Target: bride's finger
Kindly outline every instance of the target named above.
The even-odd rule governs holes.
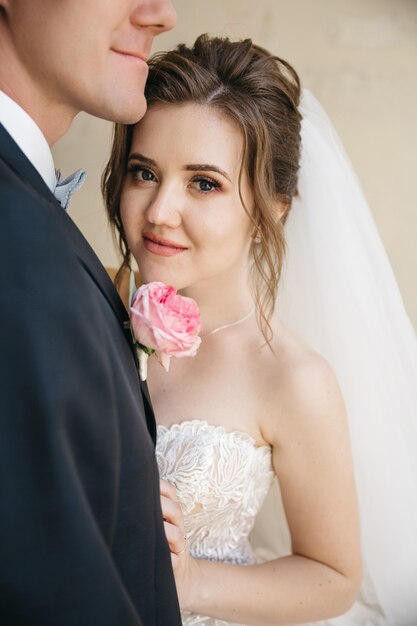
[[[186,543],[186,539],[184,534],[177,526],[173,525],[168,522],[164,522],[164,527],[165,533],[167,540],[171,553],[178,556],[185,551]]]
[[[174,501],[178,501],[177,492],[177,490],[174,484],[168,481],[160,479],[160,493]]]
[[[161,503],[162,515],[165,520],[177,526],[182,530],[184,526],[184,519],[180,504],[177,500],[176,502],[165,496],[161,495]]]

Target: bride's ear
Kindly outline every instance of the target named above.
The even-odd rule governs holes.
[[[275,200],[273,204],[273,217],[276,224],[278,224],[280,221],[282,225],[285,224],[286,219],[290,208],[290,203],[288,199],[284,197],[279,197],[281,198]],[[252,236],[253,243],[258,244],[262,243],[262,238],[260,234],[260,230],[255,226]]]
[[[290,203],[288,199],[284,198],[280,198],[276,200],[275,205],[275,213],[277,221],[283,222],[284,224],[287,217],[290,206]]]

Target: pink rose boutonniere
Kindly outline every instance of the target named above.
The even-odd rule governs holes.
[[[168,372],[171,357],[186,357],[195,355],[201,343],[199,335],[201,324],[199,309],[195,301],[190,298],[178,295],[175,289],[160,282],[153,282],[143,285],[136,290],[131,301],[130,316],[131,330],[138,350],[139,362],[139,372],[141,380],[146,380],[147,374],[147,359],[153,353]]]

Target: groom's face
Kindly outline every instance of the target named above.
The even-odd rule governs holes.
[[[137,121],[144,113],[146,106],[143,93],[148,71],[146,61],[150,53],[153,39],[158,34],[175,26],[176,16],[170,0],[0,0],[0,6],[5,9],[8,34],[8,45],[12,48],[17,64],[19,79],[38,98],[44,109],[55,111],[61,106],[63,116],[67,110],[76,113],[83,110],[102,118],[124,122]]]

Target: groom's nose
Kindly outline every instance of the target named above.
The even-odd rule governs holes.
[[[177,19],[176,12],[171,0],[138,0],[134,9],[131,15],[131,22],[138,28],[148,28],[152,31],[154,35],[170,30],[176,25]]]

